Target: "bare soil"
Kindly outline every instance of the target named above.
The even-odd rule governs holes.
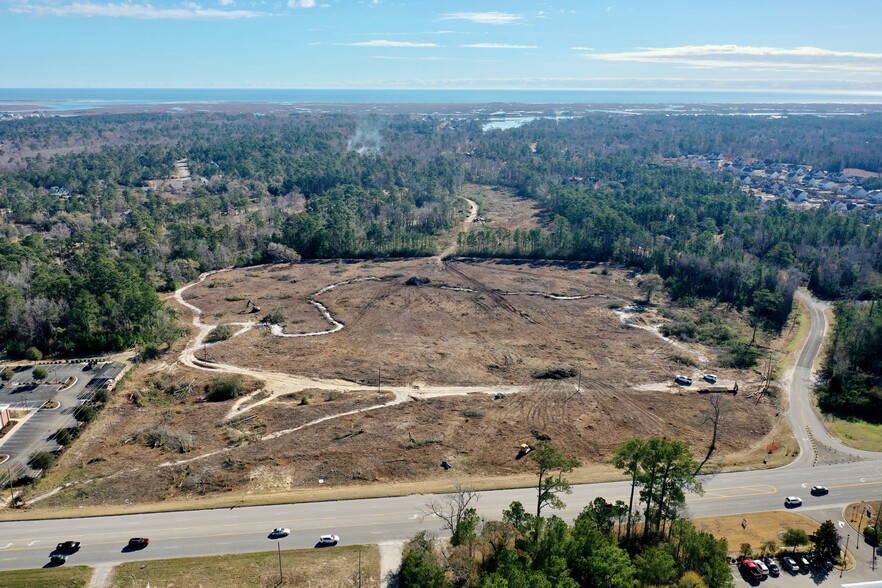
[[[633,280],[626,271],[601,265],[461,260],[443,263],[435,258],[408,261],[306,263],[234,270],[213,275],[182,293],[185,300],[203,310],[201,321],[214,324],[254,321],[276,305],[284,311],[288,334],[328,330],[329,322],[309,300],[319,300],[344,327],[333,334],[284,338],[259,325],[224,342],[197,351],[205,360],[249,368],[249,374],[268,372],[320,378],[298,387],[273,378],[243,377],[248,397],[238,402],[204,403],[203,387],[218,374],[174,362],[192,338],[177,343],[163,358],[139,369],[103,413],[28,497],[35,509],[57,509],[86,504],[97,509],[158,502],[176,504],[195,499],[249,501],[273,493],[353,495],[347,488],[367,486],[364,493],[376,493],[376,488],[440,487],[453,478],[474,480],[478,487],[520,485],[530,478],[530,462],[514,459],[520,445],[544,436],[587,465],[574,479],[597,479],[596,470],[615,478],[605,463],[614,449],[632,436],[672,436],[686,441],[700,460],[711,437],[705,396],[671,384],[674,373],[711,371],[740,384],[740,394],[731,398],[711,465],[761,459],[769,440],[783,431],[770,398],[748,398],[760,383],[759,374],[714,368],[714,349],[674,347],[651,330],[626,326],[614,311],[640,297]],[[147,445],[148,433],[159,428],[194,442],[185,452]],[[686,369],[677,358],[690,353],[708,357],[710,364]],[[658,307],[635,315],[642,326],[662,322]],[[188,383],[192,392],[179,397],[156,392],[176,383]],[[487,393],[491,385],[507,385],[519,391],[498,399]],[[553,367],[574,375],[557,379],[536,378]],[[248,299],[261,307],[261,314],[240,314]],[[404,285],[415,274],[431,280],[424,286]],[[348,283],[314,296],[329,284],[365,278],[372,280]]]
[[[475,184],[466,184],[464,188],[465,193],[479,201],[480,205],[479,216],[482,220],[479,225],[502,227],[510,230],[538,228],[541,224],[540,209],[535,201],[518,197],[508,188]]]

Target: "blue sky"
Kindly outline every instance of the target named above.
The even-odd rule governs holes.
[[[882,97],[882,0],[776,0],[725,2],[682,0],[504,0],[190,0],[0,0],[0,87],[449,88],[595,88],[840,92]]]

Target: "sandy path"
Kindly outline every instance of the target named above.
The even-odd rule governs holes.
[[[467,232],[473,225],[478,216],[479,208],[478,203],[468,198],[464,198],[468,203],[470,207],[470,211],[467,217],[462,224],[462,231]],[[455,235],[452,243],[439,254],[438,258],[442,259],[453,255],[457,249],[457,238]]]

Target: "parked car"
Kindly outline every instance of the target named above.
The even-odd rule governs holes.
[[[336,545],[339,541],[339,536],[335,535],[321,535],[319,539],[319,543],[323,545]]]
[[[745,558],[740,561],[739,568],[743,574],[749,577],[758,580],[760,580],[764,577],[760,569],[752,559]]]
[[[808,572],[810,567],[811,567],[811,563],[807,557],[805,556],[801,556],[797,559],[800,565],[802,570],[806,573]]]
[[[785,507],[798,507],[802,505],[802,498],[794,496],[790,496],[785,499]]]
[[[128,547],[132,549],[142,549],[146,547],[149,543],[149,538],[140,537],[134,538],[129,539],[128,543]]]
[[[781,560],[784,566],[791,574],[795,574],[799,573],[800,569],[798,564],[793,558],[789,557],[785,557]]]
[[[819,485],[811,487],[811,494],[816,496],[820,496],[825,495],[829,493],[829,489],[827,487]]]
[[[78,541],[65,541],[56,545],[56,551],[60,553],[72,553],[77,551],[80,549],[81,543]]]
[[[770,575],[774,576],[778,576],[780,573],[780,569],[776,562],[770,557],[764,558],[764,562],[767,566],[769,570]]]
[[[753,561],[764,577],[769,577],[770,571],[768,567],[763,561],[759,559],[752,560]]]
[[[290,528],[274,528],[269,535],[272,538],[276,538],[287,537],[290,533]]]
[[[822,563],[823,570],[824,569],[828,571],[832,571],[835,567],[832,561],[828,559],[824,559]]]
[[[717,376],[714,374],[705,374],[703,378],[706,382],[713,384],[717,383]]]
[[[684,386],[690,386],[692,383],[692,379],[684,375],[677,375],[674,380],[676,384]]]

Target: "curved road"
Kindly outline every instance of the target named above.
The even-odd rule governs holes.
[[[281,540],[285,548],[312,547],[320,534],[333,532],[341,536],[341,544],[396,542],[406,540],[420,530],[440,531],[438,519],[422,518],[429,495],[388,498],[90,518],[0,523],[0,569],[34,568],[46,564],[49,553],[56,542],[68,539],[83,541],[83,549],[71,558],[71,563],[104,566],[134,560],[269,550],[275,546],[266,536],[273,527],[283,526],[292,528],[291,536]],[[783,510],[783,497],[798,494],[806,501],[801,511],[836,511],[852,502],[878,496],[882,490],[882,454],[851,449],[831,438],[812,409],[811,393],[812,367],[819,352],[826,329],[823,305],[801,292],[797,295],[809,306],[812,321],[811,332],[791,377],[789,418],[802,448],[799,458],[784,468],[702,476],[705,494],[687,496],[688,515],[693,517]],[[628,483],[618,482],[575,486],[573,494],[566,499],[569,508],[558,513],[571,520],[595,497],[627,500]],[[497,518],[514,499],[532,505],[535,496],[532,488],[482,492],[477,507],[482,518]],[[146,550],[129,553],[122,551],[128,537],[149,536],[152,542]],[[830,495],[813,498],[807,489],[816,483],[830,487]]]

